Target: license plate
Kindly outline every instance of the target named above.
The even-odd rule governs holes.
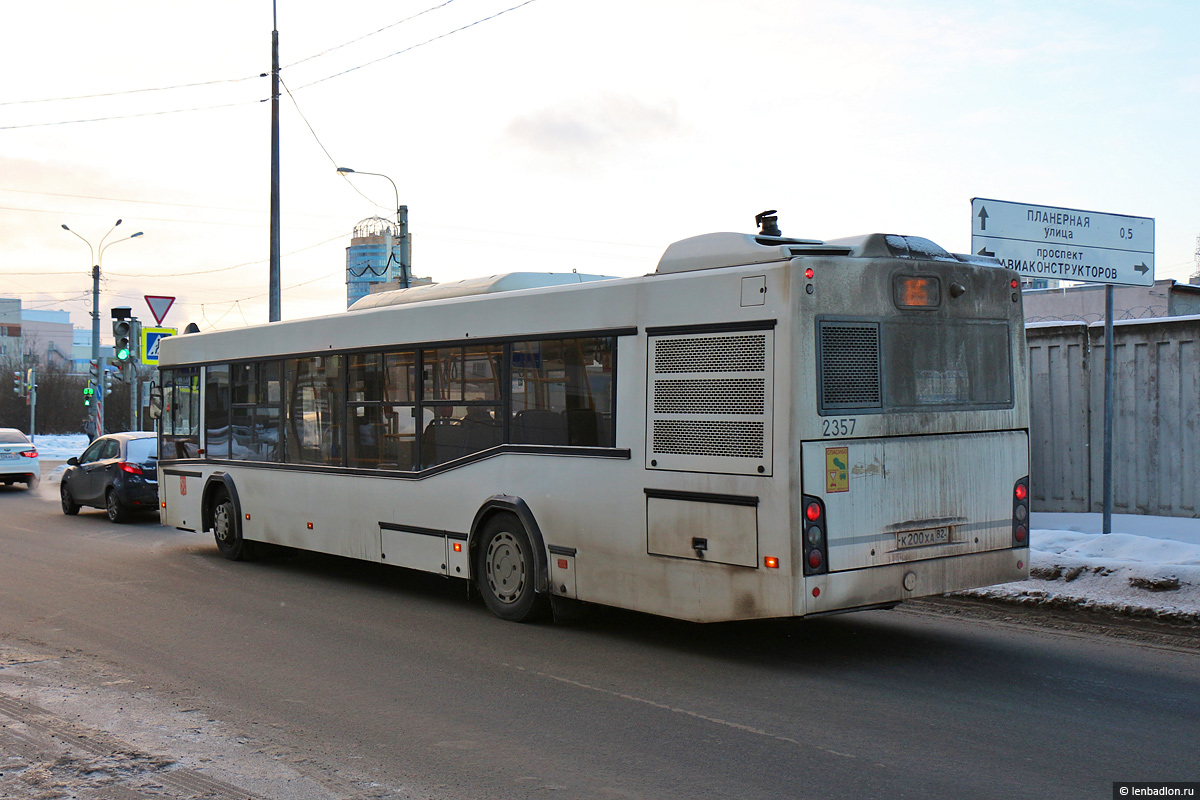
[[[950,525],[936,528],[901,532],[896,534],[897,549],[903,549],[943,544],[949,543],[951,529]]]
[[[14,460],[20,457],[17,453],[0,453],[0,460]]]

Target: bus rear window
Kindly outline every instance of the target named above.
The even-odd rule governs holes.
[[[1009,408],[1013,403],[1010,327],[1006,321],[927,320],[841,320],[825,318],[818,322],[819,372],[819,404],[821,413],[854,410],[861,413],[940,409]]]

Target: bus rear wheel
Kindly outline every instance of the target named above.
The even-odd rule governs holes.
[[[219,489],[212,497],[210,509],[215,542],[221,555],[230,560],[247,560],[252,556],[251,545],[242,538],[236,505],[226,489]]]
[[[488,520],[482,531],[477,553],[476,582],[489,610],[498,617],[507,621],[522,622],[534,621],[544,615],[547,605],[546,598],[536,593],[537,573],[536,558],[528,535],[520,521],[512,514],[497,514]]]

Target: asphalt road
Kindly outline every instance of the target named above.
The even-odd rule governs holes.
[[[574,625],[516,625],[495,620],[457,581],[309,554],[235,564],[221,559],[209,538],[160,527],[154,519],[114,526],[97,510],[66,518],[57,508],[57,486],[45,481],[36,493],[0,487],[0,718],[0,755],[24,769],[21,787],[36,785],[32,769],[50,740],[65,747],[73,724],[103,757],[131,762],[109,770],[132,797],[731,798],[1108,798],[1117,780],[1200,780],[1200,652],[1099,635],[901,609],[808,620],[701,626],[606,609]]]

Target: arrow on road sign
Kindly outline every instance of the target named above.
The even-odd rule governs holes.
[[[981,224],[981,230],[986,230],[986,222],[989,216],[986,210],[986,207],[981,207],[978,216],[980,220]]]
[[[1143,275],[1149,271],[1149,267],[1143,262],[1133,267],[1136,271]]]
[[[978,251],[977,254],[983,256],[994,257],[995,253],[987,250],[985,246]]]

